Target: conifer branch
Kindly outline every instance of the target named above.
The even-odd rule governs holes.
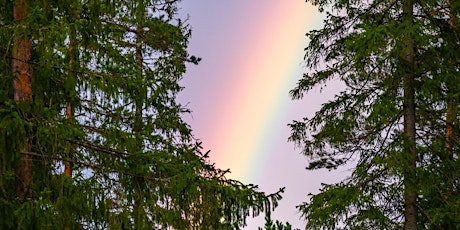
[[[176,177],[178,176],[173,176],[166,178],[158,178],[142,175],[132,173],[128,171],[120,170],[102,166],[91,163],[79,161],[77,160],[65,158],[54,156],[36,153],[34,152],[21,152],[21,154],[38,157],[46,158],[55,160],[60,161],[69,162],[75,164],[102,171],[108,173],[116,173],[123,174],[128,176],[132,176],[132,177],[145,179],[151,181],[170,182],[172,178]]]

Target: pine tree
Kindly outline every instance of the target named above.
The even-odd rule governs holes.
[[[271,211],[281,197],[282,190],[270,195],[260,192],[255,185],[247,185],[226,178],[227,170],[221,170],[209,163],[200,143],[194,139],[191,129],[180,117],[189,110],[176,102],[176,96],[182,88],[178,83],[185,71],[187,62],[197,64],[199,59],[186,52],[191,30],[177,15],[177,1],[34,1],[26,0],[10,1],[2,0],[0,6],[0,158],[0,229],[11,229],[229,229],[244,226],[248,216]]]
[[[337,79],[343,83],[344,89],[328,102],[312,117],[291,123],[292,133],[290,140],[302,147],[302,153],[311,159],[308,170],[324,168],[332,170],[345,165],[352,168],[352,173],[346,180],[333,184],[324,184],[319,193],[311,196],[309,201],[299,205],[310,229],[360,228],[369,229],[457,229],[460,225],[460,218],[458,180],[460,174],[458,156],[458,139],[459,133],[458,112],[460,58],[459,54],[460,42],[458,31],[460,12],[460,4],[456,1],[441,1],[437,0],[419,1],[405,0],[353,1],[344,0],[326,1],[310,1],[322,10],[329,9],[322,29],[308,32],[310,42],[306,50],[306,62],[313,72],[305,74],[291,94],[297,100],[314,87],[324,87],[330,80]]]

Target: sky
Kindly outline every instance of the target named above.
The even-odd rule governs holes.
[[[210,150],[210,161],[215,163],[218,168],[232,170],[228,177],[249,184],[257,184],[262,192],[272,193],[283,187],[287,187],[279,206],[272,215],[272,219],[291,223],[294,227],[304,229],[305,223],[295,206],[308,200],[308,193],[317,193],[321,183],[334,183],[349,173],[345,170],[330,172],[325,170],[307,171],[308,159],[300,154],[300,150],[292,142],[288,142],[290,131],[288,124],[293,121],[312,116],[341,86],[333,83],[322,91],[314,89],[299,101],[293,101],[289,96],[289,90],[293,88],[304,72],[309,71],[303,62],[304,50],[308,43],[306,34],[309,30],[321,28],[324,17],[316,8],[303,0],[184,0],[180,5],[180,14],[187,18],[192,30],[189,50],[190,54],[203,58],[199,65],[190,65],[181,83],[185,87],[178,100],[193,112],[183,118],[190,124],[196,138],[201,139],[205,151]],[[252,230],[264,225],[264,216],[248,220],[248,225],[245,229]]]

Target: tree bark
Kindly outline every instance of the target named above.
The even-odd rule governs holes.
[[[13,37],[12,62],[14,98],[14,101],[20,103],[30,103],[33,101],[31,84],[32,68],[30,64],[31,52],[31,41],[25,33],[26,29],[20,28],[21,32],[16,32]],[[32,182],[31,164],[32,164],[30,156],[23,153],[30,152],[30,147],[29,138],[26,137],[24,142],[20,148],[21,153],[22,153],[18,163],[15,168],[15,172],[16,196],[29,198],[33,195],[30,190],[30,186]],[[15,22],[18,27],[25,26],[24,20],[27,16],[27,4],[26,0],[15,0],[13,12]]]
[[[406,33],[404,37],[404,42],[403,59],[405,72],[403,79],[404,101],[404,130],[407,140],[404,151],[405,153],[403,169],[404,182],[404,215],[405,219],[404,226],[405,230],[417,230],[417,205],[416,166],[417,155],[416,146],[416,123],[415,110],[416,112],[415,99],[414,79],[415,75],[414,72],[415,68],[414,63],[414,40],[410,30],[412,26],[413,8],[413,0],[404,0],[403,5],[403,22],[407,27]]]

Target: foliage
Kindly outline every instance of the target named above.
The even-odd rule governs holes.
[[[270,211],[276,206],[282,191],[269,195],[259,191],[256,185],[247,185],[226,178],[227,170],[219,170],[207,161],[207,153],[202,153],[201,144],[194,139],[190,128],[181,118],[181,114],[189,111],[176,102],[176,95],[182,88],[178,83],[186,69],[186,63],[198,63],[200,59],[188,54],[187,45],[191,30],[176,14],[178,1],[99,1],[24,1],[27,14],[23,21],[14,20],[13,9],[18,9],[14,1],[0,0],[0,217],[1,229],[192,229],[228,229],[243,226],[248,216]],[[15,74],[11,67],[14,60],[30,65],[33,69],[30,73],[33,101],[29,102],[13,100],[16,89],[11,87]],[[12,51],[17,43],[15,39],[31,40],[31,60],[19,60]],[[23,169],[31,169],[30,183],[23,182],[26,177],[20,173]],[[26,193],[17,192],[18,183],[25,186]],[[28,160],[31,166],[23,166]]]
[[[311,159],[308,170],[323,168],[332,170],[344,165],[353,167],[351,177],[336,184],[324,185],[319,193],[311,196],[309,201],[298,206],[307,221],[307,229],[399,229],[404,225],[407,206],[407,193],[416,194],[416,214],[418,229],[455,229],[460,227],[460,191],[457,186],[460,173],[458,156],[460,127],[458,120],[459,100],[460,42],[459,30],[460,22],[460,5],[458,1],[445,1],[433,0],[421,1],[399,0],[352,1],[346,0],[316,0],[311,2],[327,12],[323,28],[308,33],[309,42],[305,56],[307,65],[312,69],[312,73],[306,73],[291,92],[293,99],[300,99],[310,90],[316,87],[324,87],[329,81],[337,79],[343,83],[344,89],[328,102],[312,117],[290,124],[292,131],[290,139],[302,148],[302,153]],[[408,88],[413,90],[415,137],[410,140],[407,129]],[[409,164],[411,158],[411,148],[416,155],[413,165]],[[413,60],[408,62],[408,54],[412,53]],[[409,73],[413,81],[406,81]]]
[[[273,221],[270,216],[271,215],[266,215],[265,220],[266,222],[263,229],[260,227],[257,229],[262,230],[292,230],[292,226],[289,222],[283,223],[278,220],[277,219],[274,223]],[[300,229],[296,229],[294,230],[298,230]]]

